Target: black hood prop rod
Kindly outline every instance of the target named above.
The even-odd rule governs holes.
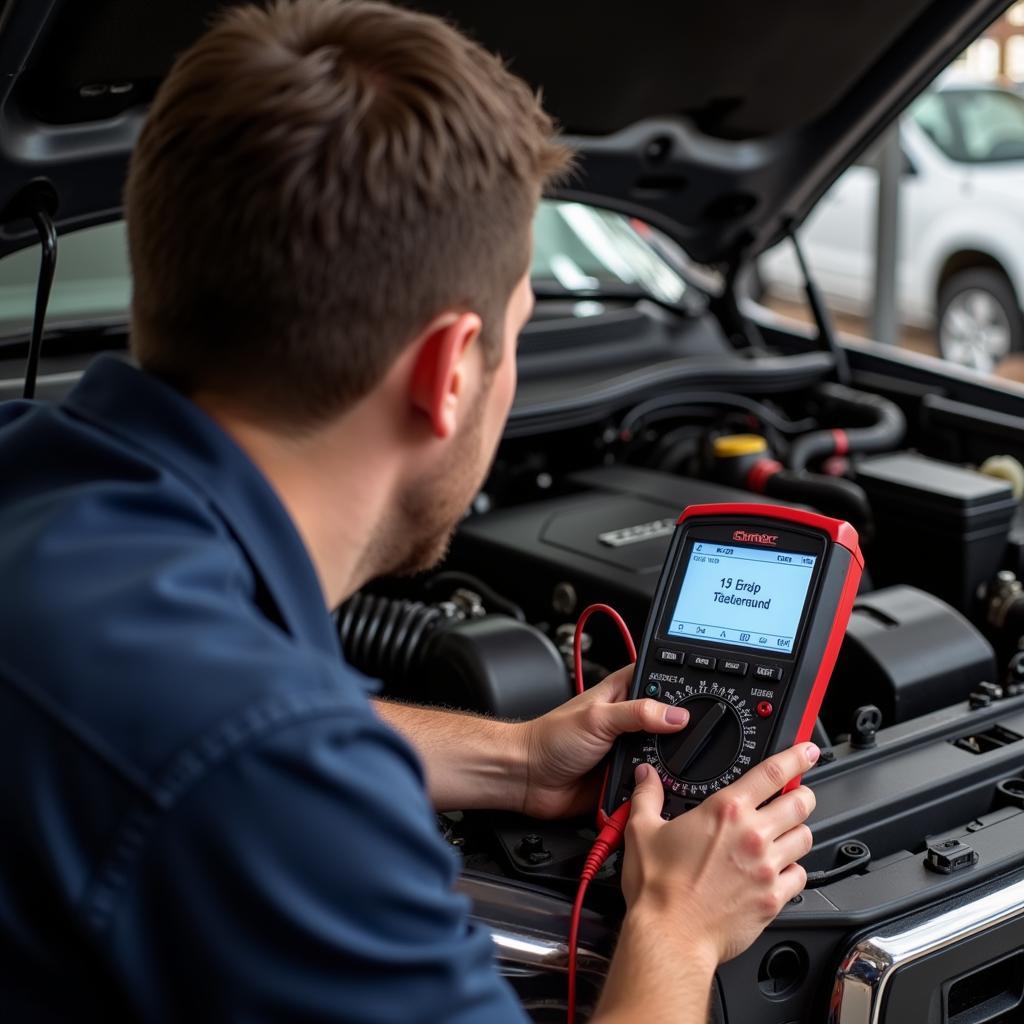
[[[834,325],[819,289],[812,275],[796,232],[796,226],[790,222],[787,228],[787,234],[792,243],[804,282],[806,298],[818,330],[818,339],[824,349],[831,354],[834,360],[836,380],[841,384],[848,386],[850,382],[850,372],[846,354],[839,344]]]

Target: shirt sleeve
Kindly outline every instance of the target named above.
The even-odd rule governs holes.
[[[489,933],[471,925],[467,898],[453,891],[458,863],[437,832],[416,763],[404,743],[370,715],[337,714],[288,725],[217,765],[154,822],[108,922],[105,941],[134,1011],[146,1021],[351,1022],[382,1024],[521,1024],[527,1019],[509,987],[495,970]]]

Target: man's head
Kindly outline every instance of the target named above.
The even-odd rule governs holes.
[[[132,159],[126,202],[134,284],[134,346],[140,362],[187,390],[219,390],[298,431],[337,414],[372,388],[395,357],[430,319],[448,308],[475,311],[483,320],[482,340],[489,361],[498,361],[498,325],[513,286],[528,266],[530,220],[543,183],[565,166],[565,151],[552,142],[552,126],[529,89],[494,57],[437,19],[386,5],[355,0],[300,0],[232,10],[177,62],[157,97]]]
[[[412,382],[437,407],[436,363],[473,355],[488,381],[507,356],[511,299],[520,290],[511,321],[524,312],[532,217],[543,185],[568,166],[567,150],[553,141],[553,126],[529,89],[494,57],[438,19],[366,0],[279,0],[267,8],[233,8],[177,62],[158,94],[134,154],[125,198],[134,283],[132,348],[141,364],[191,394],[213,395],[232,409],[290,437],[316,432],[371,395],[412,344],[431,350]],[[488,461],[505,411],[489,414],[483,391],[475,418],[463,416],[450,452],[449,480],[467,472],[465,462],[479,448]],[[430,408],[434,433],[445,432],[441,407]],[[412,506],[428,502],[422,488],[407,498]]]

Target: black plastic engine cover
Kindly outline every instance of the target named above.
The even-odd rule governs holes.
[[[634,634],[640,636],[676,520],[687,504],[754,501],[783,505],[745,491],[650,470],[615,466],[579,472],[569,480],[581,493],[496,511],[468,519],[459,527],[445,568],[460,569],[495,582],[503,594],[523,607],[530,621],[572,621],[586,605],[596,602],[610,603],[624,616]]]
[[[914,587],[898,585],[860,596],[855,604],[829,690],[822,716],[831,734],[849,732],[852,715],[859,705],[874,704],[882,711],[884,725],[893,725],[963,700],[982,681],[996,682],[996,657],[988,640],[961,614],[941,600]]]

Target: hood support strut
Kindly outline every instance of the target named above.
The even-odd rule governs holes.
[[[850,372],[846,354],[839,344],[834,325],[819,289],[812,275],[796,232],[796,227],[792,223],[788,226],[787,233],[792,243],[804,281],[806,297],[818,330],[818,340],[822,348],[833,356],[836,380],[843,385],[850,385]]]

